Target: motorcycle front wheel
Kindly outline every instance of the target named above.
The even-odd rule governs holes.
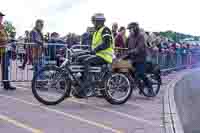
[[[117,105],[123,104],[127,102],[131,96],[132,94],[133,89],[132,88],[128,78],[125,74],[121,73],[113,73],[110,77],[106,82],[106,86],[104,91],[103,89],[102,92],[104,97],[110,104]]]

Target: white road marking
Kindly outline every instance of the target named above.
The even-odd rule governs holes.
[[[147,120],[146,120],[142,118],[127,114],[120,112],[110,109],[102,107],[100,107],[86,103],[86,102],[75,100],[77,99],[68,99],[71,101],[77,103],[86,105],[97,109],[100,110],[111,113],[116,114],[123,117],[133,120],[139,121],[140,122],[145,123],[149,125],[158,127],[161,125],[157,125],[153,123],[151,122],[153,121]]]
[[[38,107],[42,109],[44,109],[48,111],[56,113],[62,115],[66,117],[80,121],[84,123],[88,123],[87,124],[101,128],[115,133],[123,133],[125,132],[115,129],[112,128],[112,127],[104,125],[104,124],[99,123],[85,119],[78,116],[72,115],[71,114],[56,110],[57,109],[51,109],[47,107],[43,106],[42,106],[39,104],[37,104],[30,102],[17,98],[15,98],[11,96],[7,96],[0,94],[0,98],[1,97],[12,100],[14,101],[23,103],[29,105],[36,107]]]
[[[96,109],[111,113],[113,113],[120,116],[133,120],[139,121],[140,122],[145,123],[152,126],[156,127],[160,127],[160,125],[152,123],[152,121],[143,119],[143,118],[138,117],[126,114],[121,112],[115,111],[111,109],[100,107],[86,103],[87,102],[80,101],[74,98],[68,98],[67,100],[77,103],[86,105]],[[48,94],[44,94],[50,97],[54,97],[56,95]],[[22,87],[16,87],[21,89],[23,90],[26,91],[28,90]]]

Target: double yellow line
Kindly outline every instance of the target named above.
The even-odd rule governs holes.
[[[24,129],[33,133],[42,133],[44,132],[38,129],[33,128],[27,125],[17,121],[6,116],[0,114],[0,120],[2,120],[12,124],[16,126],[17,127],[23,128]]]

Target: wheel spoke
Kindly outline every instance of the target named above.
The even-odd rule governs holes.
[[[112,97],[114,95],[116,91],[112,91],[111,93]]]
[[[124,82],[125,83],[121,83],[120,85],[117,86],[122,87],[127,85],[128,84]]]
[[[119,101],[123,100],[122,101],[128,97],[129,96],[131,87],[130,88],[130,83],[127,77],[122,74],[114,74],[111,78],[108,83],[109,83],[109,88],[108,92],[111,98],[117,100],[115,101]]]
[[[36,99],[44,104],[49,105],[58,104],[56,103],[63,101],[65,97],[67,89],[69,89],[66,87],[69,87],[67,81],[65,81],[66,78],[62,72],[63,71],[59,71],[59,69],[52,67],[52,70],[48,70],[51,69],[47,67],[47,69],[42,68],[44,69],[37,75],[36,74],[36,78],[33,82],[33,88],[34,86],[36,87],[32,89],[34,90],[33,92]]]

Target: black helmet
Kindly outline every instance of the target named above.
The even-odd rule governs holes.
[[[135,22],[131,22],[130,24],[129,22],[127,29],[135,28],[139,28],[139,24]]]
[[[105,22],[106,20],[103,13],[97,13],[92,16],[92,21],[100,21]]]

